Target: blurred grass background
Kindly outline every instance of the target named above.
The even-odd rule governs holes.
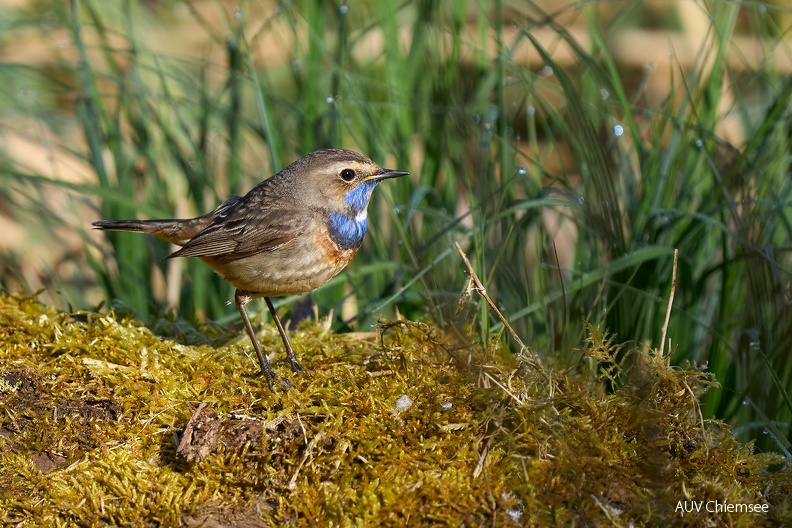
[[[679,249],[678,283],[669,332],[673,363],[706,362],[723,387],[708,393],[702,413],[729,421],[743,440],[758,439],[760,447],[789,453],[792,434],[792,307],[790,303],[792,207],[790,152],[792,80],[792,9],[785,2],[691,1],[532,2],[528,1],[378,2],[174,1],[16,0],[0,5],[0,219],[3,289],[42,289],[41,300],[65,307],[94,307],[106,299],[148,321],[169,309],[187,320],[238,324],[229,287],[198,260],[163,261],[170,249],[165,242],[134,234],[89,232],[89,222],[100,218],[189,217],[211,210],[231,193],[241,193],[311,150],[335,145],[360,151],[384,166],[411,170],[412,177],[384,184],[374,194],[368,238],[351,267],[310,297],[322,314],[334,313],[336,329],[366,329],[380,317],[430,318],[448,326],[474,324],[482,340],[499,339],[501,327],[474,295],[459,309],[467,278],[452,243],[462,243],[489,292],[526,343],[564,368],[579,365],[587,321],[625,340],[659,345],[670,290],[674,248]],[[294,314],[297,300],[284,297],[277,304]]]

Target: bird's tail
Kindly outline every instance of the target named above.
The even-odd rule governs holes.
[[[212,220],[206,217],[199,217],[194,219],[134,220],[106,220],[98,221],[91,223],[94,229],[114,231],[125,231],[140,232],[153,235],[180,246],[185,244],[207,226]]]

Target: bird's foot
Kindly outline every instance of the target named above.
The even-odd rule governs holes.
[[[291,369],[295,374],[299,373],[303,373],[307,371],[299,362],[296,357],[287,357],[286,359]]]

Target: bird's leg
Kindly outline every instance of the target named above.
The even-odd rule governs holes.
[[[274,392],[273,383],[277,376],[271,367],[267,358],[262,352],[248,316],[245,309],[245,305],[250,302],[251,298],[238,290],[236,290],[235,297],[235,303],[241,315],[247,332],[258,358],[261,370],[257,375],[263,375],[266,379],[270,390]]]
[[[287,355],[287,360],[293,372],[297,373],[301,372],[305,372],[305,368],[299,363],[296,355],[290,343],[283,327],[280,321],[276,311],[269,297],[263,297],[273,317],[274,321],[282,339]]]

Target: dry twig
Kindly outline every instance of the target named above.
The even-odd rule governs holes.
[[[674,298],[676,283],[678,253],[678,249],[675,249],[674,254],[671,291],[667,308],[667,312],[662,330],[662,335],[660,349],[660,357],[664,357],[665,344],[672,306]],[[669,346],[669,353],[668,362],[670,365],[670,343]]]
[[[542,373],[545,377],[549,379],[542,363],[536,354],[529,347],[524,344],[515,331],[495,304],[488,295],[484,286],[473,269],[469,260],[461,248],[459,244],[455,242],[456,248],[467,269],[475,290],[483,297],[515,341],[520,347],[520,351],[532,366],[538,371]]]

